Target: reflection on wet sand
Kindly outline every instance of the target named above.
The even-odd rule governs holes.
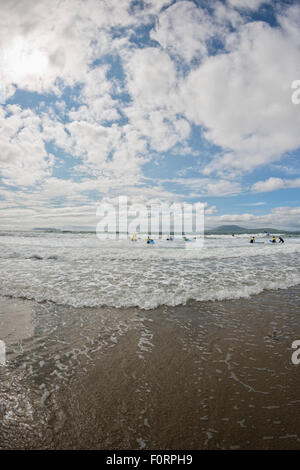
[[[1,299],[0,306],[0,339],[6,343],[6,345],[11,345],[23,340],[33,337],[34,333],[34,328],[32,316],[32,307],[30,302],[25,302],[19,299]]]
[[[29,301],[9,299],[1,301],[1,331],[8,344],[6,367],[0,368],[1,387],[0,392],[0,448],[99,449],[275,449],[300,448],[300,426],[297,418],[300,410],[299,387],[299,369],[291,363],[291,344],[299,331],[299,303],[300,287],[284,291],[270,292],[247,299],[221,302],[193,303],[177,307],[163,307],[153,310],[103,308],[99,309],[76,309],[49,303],[38,304]]]

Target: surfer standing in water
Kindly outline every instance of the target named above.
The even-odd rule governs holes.
[[[279,239],[279,243],[284,243],[284,239],[280,236],[277,238]]]

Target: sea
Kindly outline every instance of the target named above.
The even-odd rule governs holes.
[[[205,301],[245,298],[269,289],[283,289],[300,284],[300,237],[287,237],[284,244],[270,244],[270,236],[263,234],[256,234],[256,244],[249,244],[251,234],[235,235],[209,235],[204,238],[190,237],[190,241],[184,242],[182,237],[177,237],[172,241],[165,240],[168,237],[154,238],[155,245],[147,245],[145,235],[132,242],[129,238],[120,240],[90,233],[62,233],[34,231],[30,232],[0,232],[0,296],[30,299],[40,302],[45,301],[76,307],[138,307],[142,309],[151,309],[163,305],[172,306],[184,304],[190,300]]]
[[[285,244],[271,244],[266,233],[256,234],[256,243],[249,244],[251,233],[240,235],[211,234],[204,237],[188,235],[190,242],[177,235],[173,241],[153,236],[154,245],[146,244],[146,235],[137,235],[137,240],[108,238],[103,234],[36,230],[24,232],[0,231],[0,449],[97,449],[101,450],[276,449],[300,449],[300,431],[299,366],[292,362],[292,344],[300,339],[300,237],[283,235]]]

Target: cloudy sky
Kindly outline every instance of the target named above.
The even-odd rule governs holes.
[[[224,0],[7,0],[1,3],[0,36],[0,229],[40,227],[96,227],[96,208],[101,200],[109,201],[124,195],[134,202],[156,201],[194,203],[200,201],[206,204],[206,227],[230,223],[246,226],[274,226],[300,229],[300,106],[296,80],[300,80],[300,5],[298,1]]]

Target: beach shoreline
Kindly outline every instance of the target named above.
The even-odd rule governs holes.
[[[189,302],[186,306],[168,307],[164,306],[153,310],[103,308],[99,309],[81,309],[18,299],[0,299],[1,338],[7,345],[7,365],[1,368],[0,410],[1,416],[0,449],[283,449],[300,449],[300,427],[298,419],[300,404],[298,393],[300,384],[299,367],[291,363],[292,342],[298,339],[300,319],[298,310],[300,291],[298,287],[285,290],[268,292],[246,299],[217,302]]]

